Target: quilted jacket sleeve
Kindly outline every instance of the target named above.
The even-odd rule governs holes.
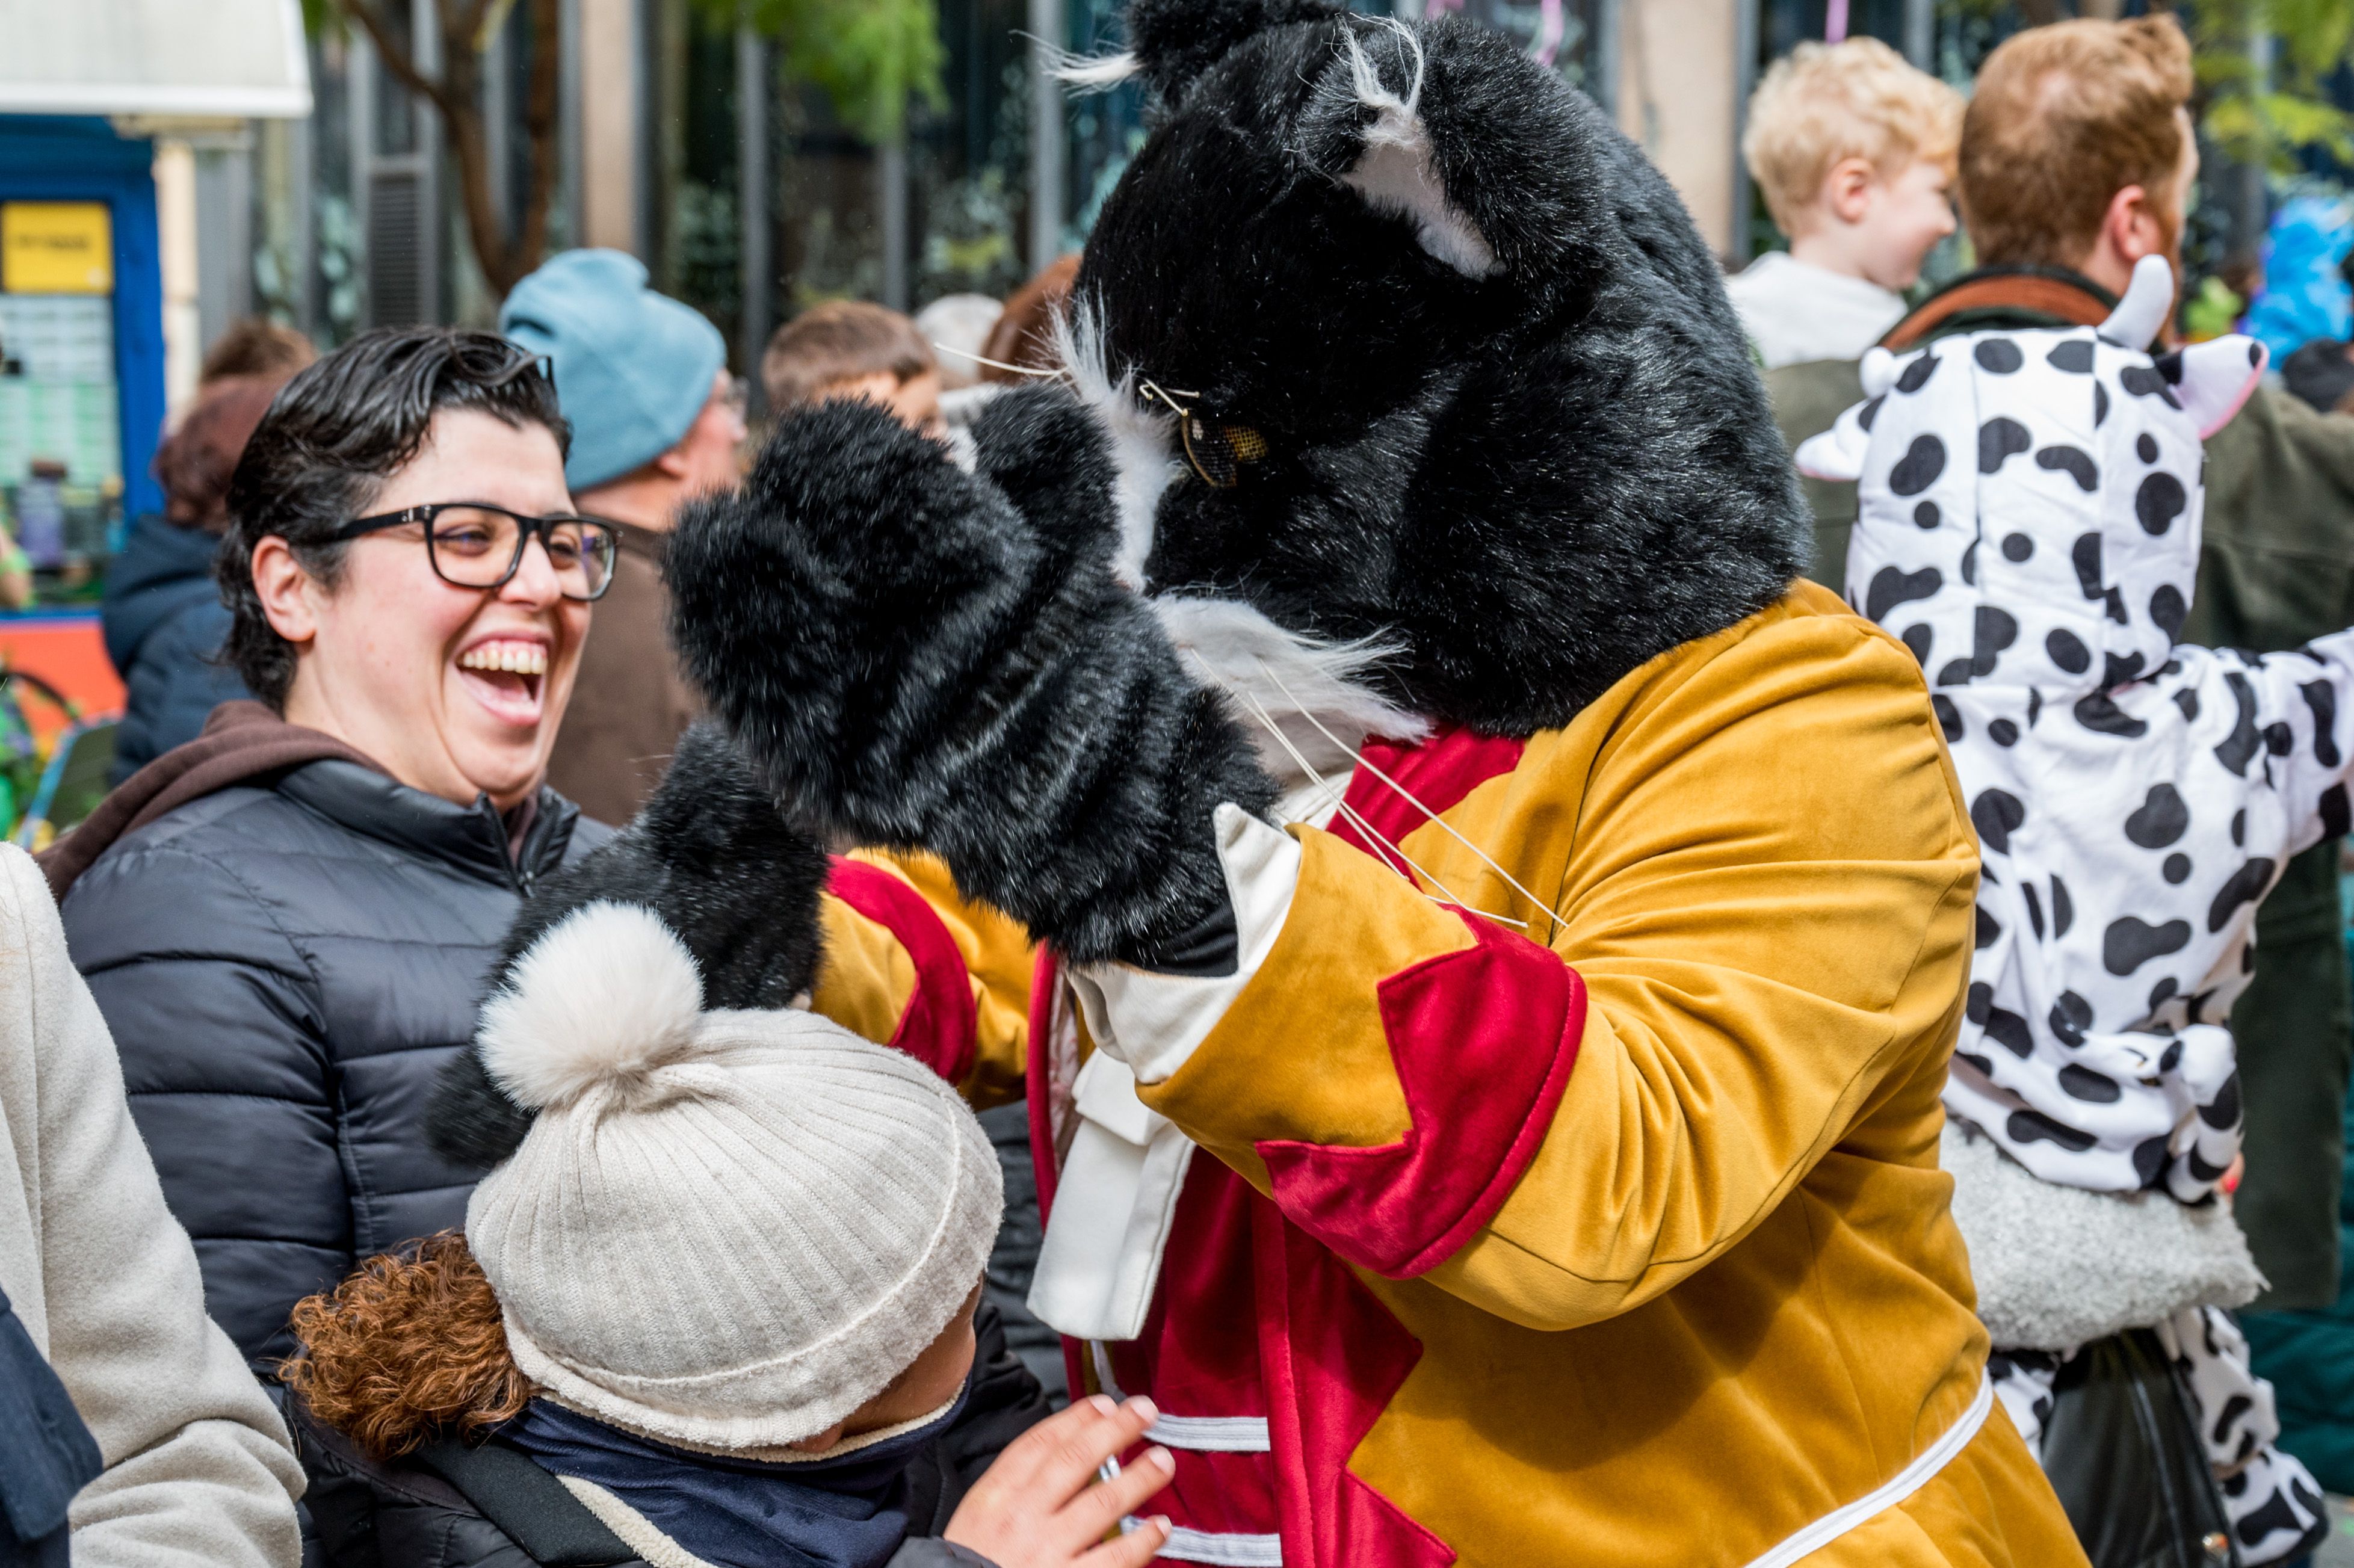
[[[1437,827],[1410,835],[1407,852],[1489,920],[1441,906],[1371,856],[1312,829],[1293,829],[1301,851],[1289,914],[1256,975],[1173,1074],[1141,1088],[1142,1099],[1269,1194],[1292,1220],[1354,1264],[1394,1277],[1417,1276],[1490,1312],[1534,1329],[1570,1329],[1637,1307],[1711,1263],[1782,1202],[1822,1156],[1893,1095],[1931,1113],[1968,972],[1975,846],[1914,660],[1892,640],[1841,614],[1766,618],[1671,658],[1562,733],[1536,737],[1516,771],[1468,801],[1456,824],[1559,913],[1531,907]]]
[[[261,1375],[292,1347],[284,1328],[294,1302],[336,1281],[353,1266],[351,1207],[340,1150],[337,1100],[311,964],[260,895],[220,860],[134,840],[109,853],[78,881],[62,907],[69,946],[118,1046],[133,1117],[153,1157],[172,1212],[196,1243],[208,1309]]]

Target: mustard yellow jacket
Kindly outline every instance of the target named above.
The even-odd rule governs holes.
[[[1977,1565],[2040,1568],[2084,1559],[2038,1466],[1985,1391],[1986,1342],[1937,1155],[1941,1086],[1961,1007],[1973,930],[1977,851],[1917,666],[1903,646],[1804,583],[1776,607],[1636,670],[1564,727],[1511,743],[1458,737],[1367,755],[1441,816],[1443,828],[1361,768],[1350,798],[1430,881],[1419,886],[1356,832],[1293,827],[1303,854],[1292,907],[1268,959],[1186,1065],[1141,1097],[1214,1157],[1190,1180],[1246,1182],[1214,1302],[1171,1241],[1155,1365],[1187,1361],[1190,1339],[1252,1344],[1272,1436],[1264,1482],[1219,1456],[1231,1489],[1269,1488],[1286,1563]],[[926,1052],[984,1100],[1067,1077],[1027,1062],[1029,952],[1018,928],[961,904],[936,864],[875,861],[868,874],[920,895],[939,923],[916,943],[965,966],[933,1044],[909,1037],[922,967],[875,899],[828,907],[832,955],[816,1005],[855,1029]]]

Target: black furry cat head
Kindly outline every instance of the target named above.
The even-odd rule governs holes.
[[[1133,68],[1154,94],[1156,126],[1100,213],[1076,287],[1071,356],[1082,387],[1120,438],[1124,573],[1153,595],[1243,599],[1286,629],[1331,640],[1377,636],[1399,649],[1379,679],[1416,711],[1492,732],[1557,726],[1645,659],[1749,615],[1779,597],[1804,562],[1807,514],[1716,265],[1665,180],[1588,101],[1494,33],[1448,16],[1414,26],[1348,15],[1323,0],[1138,0],[1129,12]],[[1178,458],[1181,421],[1194,434],[1220,489]]]

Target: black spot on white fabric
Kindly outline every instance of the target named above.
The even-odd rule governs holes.
[[[2264,726],[2263,731],[2265,749],[2272,757],[2285,757],[2294,746],[2294,731],[2285,721],[2275,721]]]
[[[2324,838],[2337,838],[2344,836],[2354,824],[2354,810],[2349,810],[2349,793],[2345,782],[2335,782],[2322,792],[2317,803]]]
[[[1961,577],[1966,585],[1975,586],[1978,582],[1977,565],[1978,540],[1973,540],[1965,549],[1960,564]]]
[[[2168,856],[2162,863],[2161,875],[2168,885],[2179,885],[2187,880],[2193,868],[2193,863],[2189,856],[2178,852]]]
[[[2211,904],[2207,928],[2211,933],[2220,932],[2242,906],[2257,900],[2270,885],[2277,863],[2269,857],[2253,856],[2228,878]]]
[[[2334,736],[2336,702],[2334,686],[2325,680],[2300,684],[2299,690],[2314,717],[2314,758],[2325,768],[2336,768],[2341,763],[2341,755]]]
[[[2060,444],[2046,447],[2037,452],[2035,458],[2038,466],[2048,471],[2065,471],[2073,479],[2083,492],[2089,493],[2098,487],[2098,469],[2093,459],[2081,449],[2072,445]]]
[[[2094,354],[2093,343],[2084,339],[2071,339],[2055,345],[2047,355],[2047,362],[2055,368],[2069,374],[2090,374],[2094,368]]]
[[[1885,399],[1885,394],[1868,399],[1858,410],[1858,421],[1861,429],[1869,433]]]
[[[1940,694],[1934,694],[1931,698],[1933,709],[1948,746],[1958,743],[1964,736],[1964,725],[1957,707],[1951,699]]]
[[[2159,448],[2153,437],[2145,432],[2137,436],[2136,445],[2137,455],[2146,463],[2154,463],[2158,460]]]
[[[1981,905],[1976,909],[1974,941],[1974,949],[1983,949],[1990,946],[1999,938],[2002,929],[2001,924]]]
[[[1985,1033],[2022,1060],[2031,1055],[2033,1049],[2031,1032],[2026,1019],[2018,1014],[1998,1007],[1989,1008],[1984,1029]]]
[[[2121,1088],[2114,1079],[2072,1062],[2062,1065],[2058,1074],[2059,1086],[2072,1097],[2090,1103],[2113,1104],[2123,1097]]]
[[[2177,842],[2187,830],[2190,819],[2188,807],[2179,790],[2171,784],[2162,781],[2150,787],[2142,804],[2126,818],[2124,830],[2128,840],[2143,849],[2160,849]]]
[[[2031,1109],[2011,1112],[2007,1119],[2006,1129],[2010,1141],[2022,1146],[2040,1141],[2051,1141],[2072,1152],[2081,1152],[2092,1147],[2095,1140],[2093,1135],[2075,1129]]]
[[[1966,658],[1956,658],[1944,664],[1937,673],[1934,683],[1940,687],[1946,687],[1967,684],[1972,677],[1971,662]]]
[[[1933,644],[1934,635],[1932,629],[1925,623],[1914,625],[1903,633],[1901,639],[1920,663],[1925,665]]]
[[[1919,494],[1934,483],[1943,471],[1946,459],[1944,444],[1935,435],[1925,433],[1915,437],[1903,455],[1893,468],[1889,481],[1892,491],[1898,496],[1908,497]]]
[[[2137,397],[2157,397],[2168,406],[2179,409],[2181,406],[2171,391],[2167,378],[2156,368],[2141,366],[2129,366],[2123,368],[2118,378],[2120,384],[2128,394]]]
[[[2151,620],[2171,641],[2178,638],[2187,615],[2187,607],[2180,590],[2172,584],[2162,584],[2153,594],[2149,602],[2149,614]]]
[[[2034,550],[2034,541],[2030,536],[2022,533],[2012,533],[2005,537],[2001,543],[2001,551],[2006,559],[2014,563],[2023,562],[2031,557]]]
[[[2110,401],[2105,387],[2096,381],[2094,386],[2094,422],[2096,429],[2104,423],[2109,410]]]
[[[1980,980],[1970,985],[1966,995],[1966,1018],[1975,1025],[1983,1026],[1989,1015],[1991,1006],[1992,986]]]
[[[1978,470],[1983,474],[1994,474],[2009,457],[2029,450],[2032,443],[2028,429],[2017,420],[1999,416],[1983,422],[1978,432]]]
[[[2132,717],[2120,710],[2106,691],[2098,691],[2079,698],[2073,705],[2073,715],[2080,726],[2092,732],[2125,738],[2138,738],[2148,731],[2146,722]]]
[[[2179,349],[2159,355],[2153,359],[2152,366],[2168,387],[2179,386],[2183,374],[2183,361]]]
[[[1883,621],[1888,612],[1899,604],[1930,598],[1943,586],[1943,576],[1935,567],[1925,567],[1907,574],[1894,566],[1882,567],[1873,577],[1868,588],[1865,614],[1874,622]]]
[[[2199,1107],[2200,1118],[2209,1126],[2221,1129],[2228,1128],[2240,1120],[2243,1109],[2242,1086],[2235,1071],[2225,1081],[2211,1102]]]
[[[2226,1174],[2231,1167],[2227,1165],[2212,1165],[2200,1157],[2195,1145],[2187,1153],[2187,1164],[2190,1173],[2194,1180],[2203,1182],[2212,1182]]]
[[[2073,924],[2073,903],[2064,883],[2058,875],[2052,877],[2051,889],[2055,937],[2064,937]]]
[[[2086,1032],[2092,1027],[2094,1015],[2091,1003],[2073,991],[2063,990],[2057,998],[2047,1020],[2053,1034],[2069,1046],[2082,1045]]]
[[[2040,689],[2031,687],[2029,694],[2028,724],[2031,728],[2034,726],[2039,716],[2042,703]]]
[[[1999,853],[2009,853],[2009,834],[2023,823],[2026,814],[2024,805],[2017,797],[2003,789],[1991,788],[1980,792],[1971,804],[1970,815],[1984,844]]]
[[[2082,641],[2063,627],[2048,632],[2045,644],[2047,653],[2055,666],[2071,674],[2082,674],[2090,667],[2091,652]]]
[[[2016,745],[2020,732],[2013,720],[2004,717],[1991,720],[1988,726],[1988,737],[1997,745],[2007,748]]]
[[[2071,559],[2078,578],[2083,597],[2089,600],[2099,599],[2103,594],[2103,558],[2101,535],[2097,533],[2088,533],[2078,536],[2071,547]]]
[[[2142,1187],[2148,1188],[2156,1185],[2163,1176],[2170,1157],[2168,1138],[2162,1135],[2140,1141],[2132,1151],[2132,1160]]]
[[[2146,475],[2136,491],[2134,504],[2136,517],[2144,532],[2155,537],[2166,534],[2187,507],[2187,493],[2181,482],[2171,474],[2161,470]]]
[[[2000,653],[2015,642],[2019,628],[2017,620],[2007,611],[1992,606],[1981,605],[1975,609],[1973,620],[1974,642],[1972,662],[1974,675],[1983,677],[1994,670]]]
[[[2022,883],[2020,889],[2027,911],[2031,927],[2039,942],[2044,937],[2044,919],[2041,900],[2034,885],[2031,883]]]
[[[2191,939],[2191,927],[2188,921],[2177,919],[2155,927],[2129,914],[2111,922],[2103,935],[2103,961],[2109,973],[2121,977],[2131,974],[2148,960],[2179,951]]]
[[[2262,736],[2255,722],[2256,704],[2252,685],[2243,673],[2226,672],[2224,680],[2236,703],[2238,711],[2232,732],[2213,748],[2214,755],[2225,768],[2236,776],[2245,778],[2247,766],[2262,747]]]
[[[2138,678],[2144,660],[2142,654],[2137,652],[2128,655],[2121,656],[2112,652],[2104,654],[2104,672],[2101,684],[2113,690]]]
[[[2116,587],[2111,586],[2105,589],[2103,595],[2105,612],[2108,620],[2120,626],[2130,625],[2129,618],[2124,604],[2121,592]]]
[[[1991,1078],[1993,1075],[1993,1064],[1988,1057],[1970,1052],[1956,1049],[1954,1054],[1956,1059],[1969,1065],[1983,1075]]]
[[[2153,1013],[2177,994],[2179,989],[2177,980],[2172,977],[2166,977],[2158,981],[2150,992],[2147,1002],[2147,1010]],[[2162,1071],[2171,1071],[2179,1059],[2181,1049],[2179,1042],[2169,1045],[2160,1063]]]
[[[1927,383],[1937,368],[1939,361],[1936,356],[1925,353],[1906,366],[1895,385],[1895,391],[1908,395],[1916,392]]]
[[[1941,520],[1941,514],[1935,502],[1924,500],[1916,504],[1913,515],[1913,519],[1916,526],[1925,531],[1936,529]]]
[[[2245,847],[2246,810],[2243,808],[2235,811],[2230,824],[2231,837],[2235,847]]]
[[[2005,375],[2014,373],[2023,366],[2023,355],[2016,344],[2006,338],[1991,337],[1979,340],[1974,346],[1974,358],[1981,367],[1992,373]]]

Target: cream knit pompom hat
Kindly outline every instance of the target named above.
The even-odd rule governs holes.
[[[518,1151],[481,1182],[468,1204],[466,1237],[502,1305],[509,1348],[524,1373],[568,1405],[622,1428],[683,1446],[736,1451],[779,1446],[824,1431],[879,1393],[942,1332],[977,1287],[1000,1221],[1002,1185],[991,1144],[953,1091],[923,1065],[804,1011],[703,1012],[695,962],[659,917],[639,906],[602,902],[581,908],[540,938],[484,1010],[477,1043],[491,1076],[538,1118]]]

